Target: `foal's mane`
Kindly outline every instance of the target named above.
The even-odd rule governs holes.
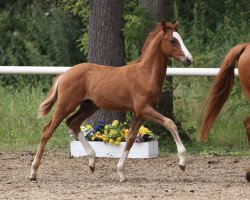
[[[146,39],[144,44],[142,48],[140,57],[136,60],[129,63],[129,64],[136,63],[140,62],[144,56],[147,49],[150,45],[150,44],[159,32],[162,30],[161,25],[160,23],[157,23],[155,30],[149,33],[147,38]]]

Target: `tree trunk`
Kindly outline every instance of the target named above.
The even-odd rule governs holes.
[[[143,5],[147,6],[149,10],[148,15],[149,19],[151,19],[157,22],[159,22],[165,19],[166,20],[170,21],[173,15],[173,0],[152,0],[154,1],[148,0],[138,0],[139,5]]]
[[[155,21],[154,26],[157,22],[161,22],[163,20],[171,21],[173,17],[174,13],[174,1],[172,0],[138,0],[139,5],[143,5],[147,7],[148,9],[148,19]],[[173,109],[173,94],[172,81],[172,77],[167,75],[166,79],[168,87],[167,87],[166,91],[163,92],[161,101],[158,106],[157,110],[162,114],[174,120],[178,127],[180,135],[182,139],[189,140],[188,136],[183,129],[180,122],[176,122],[174,118]],[[144,41],[142,41],[142,46],[148,34],[154,27],[146,27],[146,29],[144,32]]]
[[[123,66],[125,63],[124,38],[121,30],[123,27],[123,21],[122,17],[123,11],[123,0],[90,0],[90,17],[89,21],[88,42],[88,62],[104,65],[115,66]],[[87,120],[88,123],[95,125],[99,123],[99,121],[103,121],[106,123],[112,122],[112,120],[117,119],[121,121],[125,120],[125,112],[112,112],[104,110],[100,110]]]
[[[145,40],[148,35],[148,34],[155,26],[155,24],[164,20],[170,21],[173,15],[173,0],[152,0],[154,1],[148,0],[138,0],[139,5],[142,5],[147,7],[148,9],[148,19],[153,21],[152,26],[148,27],[147,26],[144,32],[144,39],[141,46],[143,46]]]

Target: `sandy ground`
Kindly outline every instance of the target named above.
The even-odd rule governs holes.
[[[28,178],[30,170],[30,165],[34,154],[27,152],[10,153],[2,152],[0,155],[0,199],[30,199],[34,200],[45,199],[105,199],[110,200],[115,199],[119,200],[126,199],[174,199],[178,200],[201,199],[219,200],[226,199],[232,199],[236,200],[243,199],[250,199],[250,184],[245,179],[245,170],[246,166],[250,166],[250,158],[228,157],[213,157],[189,156],[187,169],[184,173],[179,170],[177,166],[178,159],[174,156],[166,157],[161,157],[154,159],[128,159],[126,169],[128,181],[120,184],[116,170],[116,165],[119,159],[97,158],[96,170],[92,175],[87,165],[87,160],[85,157],[77,158],[70,158],[68,153],[50,152],[46,152],[40,169],[37,181],[29,181]]]

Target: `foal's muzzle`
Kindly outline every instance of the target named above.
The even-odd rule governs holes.
[[[181,59],[181,63],[186,67],[192,64],[193,60],[192,56],[187,56],[189,57],[185,56]]]

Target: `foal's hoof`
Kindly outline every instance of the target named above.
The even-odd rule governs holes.
[[[124,183],[128,180],[125,178],[121,179],[120,178],[120,183]]]
[[[36,177],[30,177],[29,180],[32,181],[37,181]]]
[[[89,166],[91,172],[94,173],[95,169],[95,167],[93,166]]]
[[[249,171],[247,171],[246,175],[246,179],[249,183],[250,181],[250,169]]]
[[[179,164],[179,168],[183,171],[185,171],[186,166],[180,165]]]

